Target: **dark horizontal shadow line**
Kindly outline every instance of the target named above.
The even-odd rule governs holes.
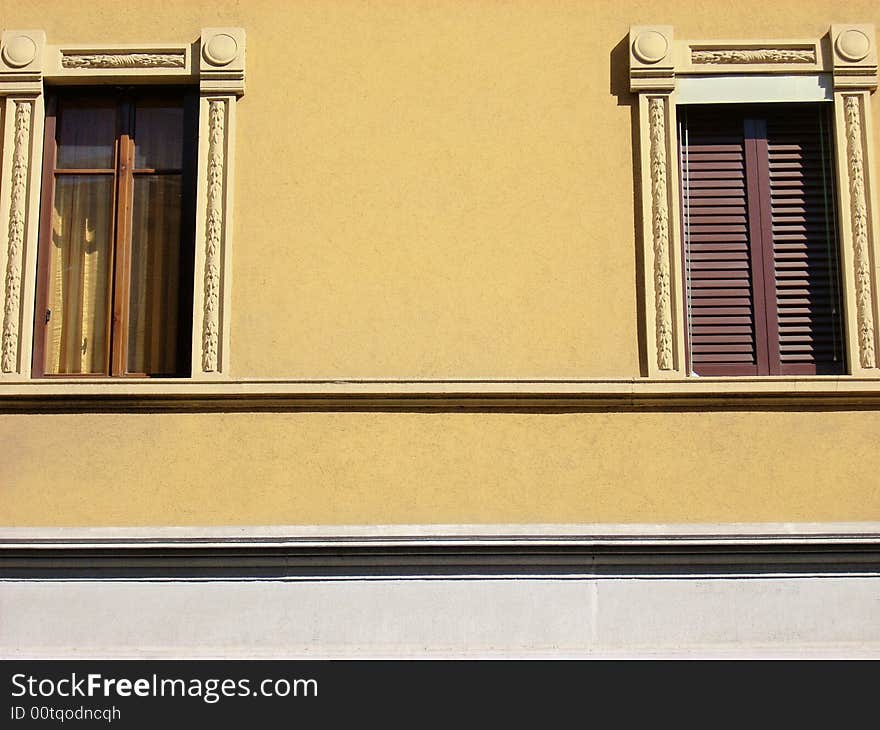
[[[0,579],[64,580],[71,579],[251,579],[448,576],[475,575],[635,577],[648,576],[807,574],[840,575],[858,573],[880,576],[880,544],[858,545],[773,545],[697,547],[687,546],[639,547],[624,546],[480,547],[465,549],[438,546],[419,548],[338,547],[326,548],[266,548],[257,546],[245,548],[144,548],[86,549],[8,548],[0,551]]]
[[[38,415],[43,414],[88,414],[99,413],[122,414],[179,413],[349,413],[458,413],[481,414],[497,413],[554,414],[577,413],[627,413],[642,412],[667,413],[742,412],[838,412],[880,410],[880,398],[850,400],[844,399],[804,399],[800,401],[784,398],[777,401],[765,399],[741,399],[736,402],[708,401],[664,403],[644,402],[637,403],[587,402],[580,404],[567,403],[555,405],[551,402],[525,402],[520,405],[481,403],[477,405],[457,401],[430,404],[388,403],[365,404],[356,402],[327,404],[277,403],[185,402],[72,402],[8,403],[0,402],[0,414]]]

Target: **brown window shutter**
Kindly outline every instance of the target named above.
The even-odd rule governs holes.
[[[778,361],[780,374],[837,374],[845,371],[841,306],[832,139],[827,106],[801,105],[767,115],[768,155],[773,262],[775,270],[775,298],[778,323]]]
[[[698,375],[772,375],[833,374],[845,372],[831,137],[828,105],[760,105],[683,107],[680,112],[682,206],[689,368]]]
[[[685,246],[684,256],[690,363],[692,371],[704,375],[758,374],[758,370],[746,176],[745,142],[742,119],[721,113],[712,108],[684,110],[680,115],[682,217]]]

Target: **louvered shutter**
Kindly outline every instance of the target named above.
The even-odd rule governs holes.
[[[689,367],[700,375],[822,374],[844,372],[843,344],[832,154],[826,105],[777,105],[751,107],[743,105],[682,108],[680,115],[681,184]]]
[[[718,113],[715,108],[687,110],[679,115],[682,128],[680,143],[686,301],[691,369],[696,373],[709,375],[758,374],[747,195],[745,145],[742,118]]]
[[[845,362],[843,346],[837,229],[833,174],[833,152],[829,121],[824,108],[798,106],[767,116],[767,127],[772,229],[772,244],[776,291],[776,312],[778,323],[778,358],[780,374],[831,374],[844,372]]]

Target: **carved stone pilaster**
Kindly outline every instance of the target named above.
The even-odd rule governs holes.
[[[877,86],[878,62],[874,26],[869,24],[833,24],[829,33],[834,82],[836,115],[835,132],[838,154],[839,188],[843,273],[846,283],[845,292],[848,347],[851,372],[855,374],[875,374],[878,366],[877,349],[877,294],[875,237],[876,227],[876,204],[871,166],[873,145],[870,118],[870,94]]]
[[[200,113],[198,203],[196,239],[196,264],[194,301],[193,376],[221,377],[228,375],[229,308],[227,304],[230,294],[231,269],[232,219],[231,199],[234,175],[234,135],[237,98],[244,93],[245,34],[242,28],[204,28],[199,47]]]
[[[218,358],[220,327],[220,293],[221,251],[223,232],[223,182],[224,176],[226,100],[212,98],[209,103],[209,130],[207,180],[207,194],[205,236],[202,364],[203,372],[216,372],[218,368]]]
[[[668,198],[668,175],[666,113],[665,107],[667,100],[663,97],[651,97],[648,103],[650,150],[651,192],[651,226],[652,232],[654,295],[657,368],[665,371],[673,369],[673,350],[669,221]]]
[[[861,95],[843,95],[846,142],[846,153],[850,207],[849,214],[853,253],[853,274],[855,285],[855,296],[859,362],[862,368],[876,368],[875,341],[875,330],[873,314],[873,304],[874,298],[869,233],[870,227],[864,165]]]
[[[42,140],[42,76],[45,48],[45,34],[40,30],[4,31],[0,37],[0,94],[5,107],[0,182],[0,229],[4,237],[0,246],[0,301],[2,324],[0,331],[0,380],[28,377],[33,328],[33,293],[39,208],[37,199],[42,158],[39,152]]]
[[[679,260],[677,223],[671,201],[678,198],[674,192],[677,181],[675,161],[674,121],[675,57],[672,26],[634,26],[630,28],[629,41],[630,89],[639,94],[641,181],[642,185],[642,220],[645,286],[645,334],[647,339],[648,375],[652,377],[678,377],[683,358],[677,351],[681,338],[678,334],[680,309],[675,299],[680,283],[675,262]]]
[[[11,179],[9,180],[10,200],[7,247],[2,338],[2,357],[0,361],[0,369],[4,373],[12,373],[17,370],[20,333],[21,290],[23,267],[22,262],[26,221],[30,136],[32,117],[32,104],[28,101],[16,101],[14,107],[14,138]]]

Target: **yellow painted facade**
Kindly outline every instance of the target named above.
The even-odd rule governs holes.
[[[5,525],[136,525],[506,523],[804,522],[877,520],[880,515],[876,438],[880,417],[875,413],[724,413],[606,413],[576,414],[455,413],[319,413],[6,416],[0,422],[4,434],[3,519]]]
[[[819,37],[835,22],[880,23],[880,8],[873,2],[788,1],[729,4],[662,1],[472,2],[193,0],[162,6],[143,0],[2,1],[2,28],[43,28],[50,43],[192,42],[205,26],[240,26],[247,31],[247,92],[237,105],[229,377],[238,380],[582,380],[641,377],[638,228],[641,224],[637,97],[629,91],[627,34],[630,25],[665,23],[687,38]],[[553,412],[350,412],[69,414],[0,414],[0,526],[294,525],[298,524],[800,522],[880,520],[878,411],[787,407],[777,410]]]

